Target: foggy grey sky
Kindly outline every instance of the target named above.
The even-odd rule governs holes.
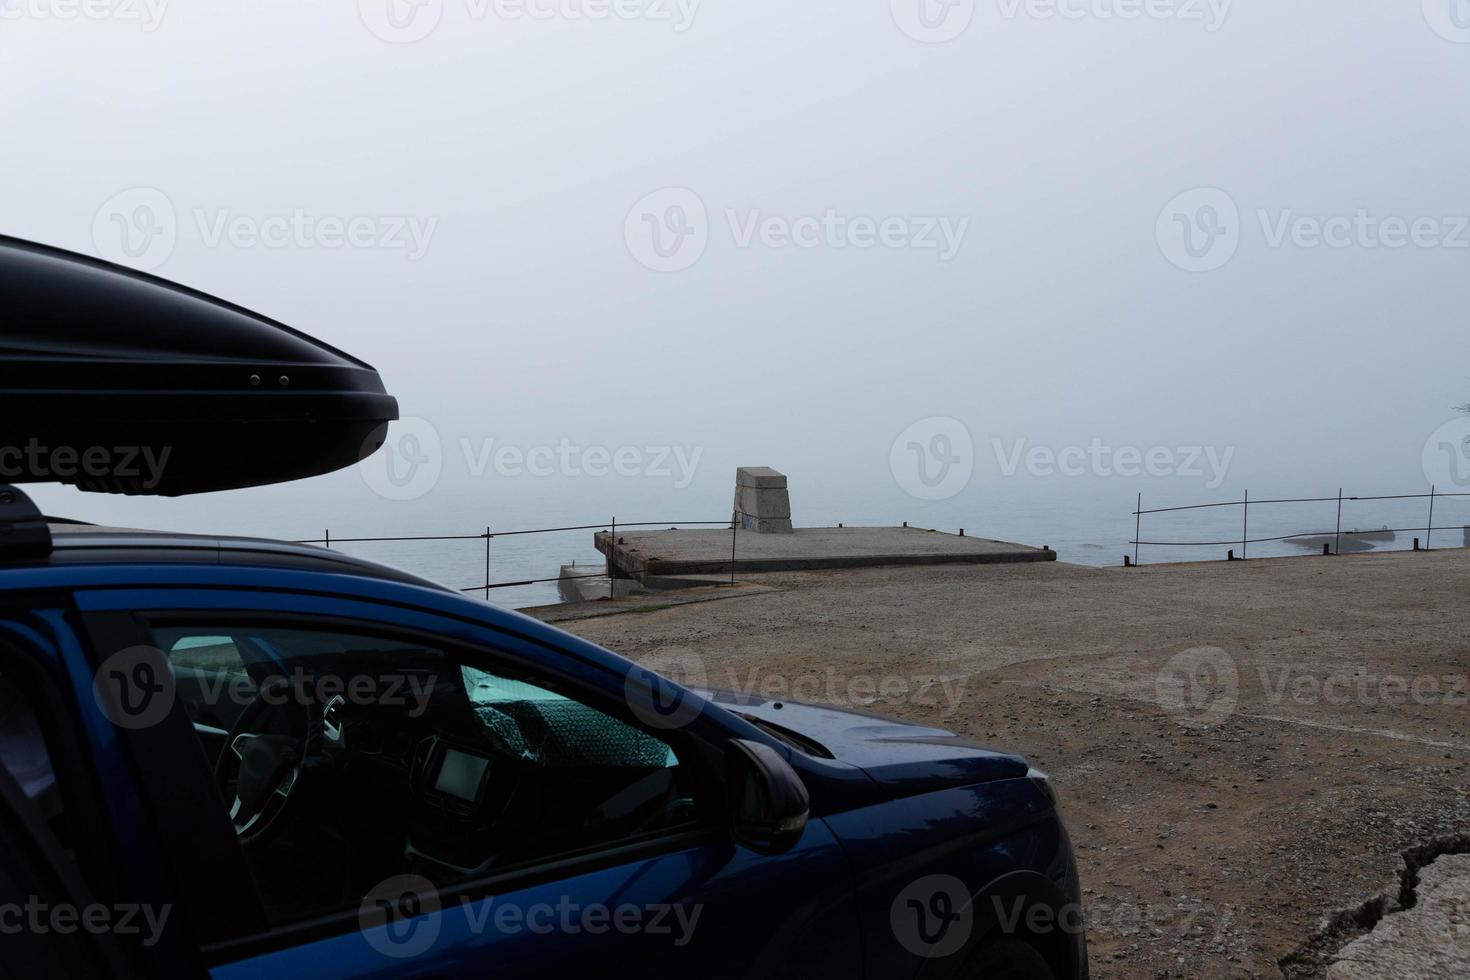
[[[659,3],[642,18],[530,17],[470,0],[444,0],[437,28],[412,44],[380,39],[387,4],[169,3],[153,25],[148,4],[114,2],[109,17],[62,17],[68,0],[6,0],[0,34],[6,179],[0,187],[6,233],[108,258],[109,207],[134,208],[139,187],[162,192],[177,240],[151,271],[284,320],[376,365],[407,416],[428,419],[443,442],[442,478],[412,502],[385,501],[353,470],[299,484],[177,501],[130,501],[43,487],[33,494],[48,508],[95,520],[305,534],[329,524],[387,531],[602,515],[611,507],[699,517],[727,512],[734,466],[765,463],[790,472],[796,509],[837,500],[877,519],[924,512],[890,473],[890,447],[904,428],[933,416],[961,420],[974,441],[974,480],[937,507],[974,514],[1029,495],[1205,500],[1257,491],[1425,491],[1424,444],[1470,395],[1464,324],[1470,252],[1470,140],[1470,10],[1456,28],[1453,0],[1301,0],[1291,3],[1155,0],[1168,17],[1104,18],[1119,0],[1062,0],[1077,17],[1045,16],[1046,0],[977,2],[966,28],[946,43],[925,43],[901,29],[914,0]],[[693,447],[703,454],[689,488],[664,478],[471,476],[461,443],[518,446]],[[1222,487],[1189,477],[1051,477],[999,472],[992,439],[1010,446],[1211,447],[1234,452]],[[932,217],[965,230],[952,257],[939,248],[740,242],[753,211],[786,225],[831,211],[845,220],[898,218],[914,234]],[[692,190],[707,211],[705,252],[680,272],[647,269],[625,235],[634,204],[667,187]],[[1238,207],[1238,250],[1213,272],[1186,272],[1160,243],[1160,215],[1181,193],[1217,187]],[[223,219],[247,229],[299,211],[314,220],[368,218],[379,238],[401,217],[431,231],[424,247],[268,245],[220,233]],[[1270,241],[1282,221],[1352,216],[1423,224],[1423,244],[1335,247]]]

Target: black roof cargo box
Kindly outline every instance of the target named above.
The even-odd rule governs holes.
[[[378,450],[399,410],[373,367],[284,325],[196,291],[136,271],[61,250],[0,236],[0,483],[63,482],[88,490],[137,494],[175,495],[277,483],[329,472],[355,463]]]

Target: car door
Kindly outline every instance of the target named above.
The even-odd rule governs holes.
[[[724,767],[731,733],[710,716],[695,717],[672,732],[629,712],[622,675],[480,604],[436,597],[437,610],[412,604],[424,591],[375,583],[372,596],[324,595],[315,581],[313,590],[182,588],[78,593],[101,650],[147,648],[176,659],[180,641],[246,650],[245,682],[213,689],[254,702],[270,672],[302,669],[317,685],[328,675],[318,664],[377,664],[336,678],[336,699],[303,698],[325,709],[328,731],[346,724],[346,744],[368,747],[344,750],[333,771],[412,748],[413,759],[388,758],[379,778],[332,783],[333,808],[309,810],[326,843],[272,864],[263,848],[243,847],[235,833],[212,834],[213,848],[228,837],[233,854],[204,849],[196,830],[206,824],[231,828],[227,785],[207,812],[166,811],[162,837],[224,873],[185,881],[184,905],[210,922],[197,924],[210,974],[222,978],[281,975],[482,977],[490,970],[566,977],[634,965],[645,975],[762,976],[861,975],[861,947],[850,870],[826,822],[813,817],[789,851],[766,855],[738,842],[731,833]],[[600,780],[612,779],[590,816],[581,819],[574,803],[541,803],[546,820],[520,824],[517,834],[548,839],[501,866],[474,859],[424,858],[417,815],[430,794],[418,755],[442,759],[481,736],[449,723],[431,734],[410,711],[390,714],[382,665],[403,657],[403,673],[422,676],[436,661],[455,683],[432,686],[425,714],[438,717],[484,675],[499,703],[469,705],[494,739],[517,740],[517,765],[536,769],[533,800],[571,800]],[[159,768],[138,760],[150,796],[203,798],[199,789],[242,733],[232,733],[220,750],[194,734],[202,706],[175,704],[154,728],[176,741],[195,738],[200,765]],[[286,912],[270,905],[271,875],[289,875],[304,867],[335,882],[322,892],[349,900]],[[609,830],[642,794],[672,808],[621,837]],[[638,754],[649,770],[626,785],[617,784],[623,761],[604,758],[610,741]],[[225,914],[221,889],[256,897],[253,915]],[[344,693],[365,679],[378,686],[367,704],[343,703]],[[560,821],[577,845],[558,851],[554,833],[536,823]],[[488,785],[472,746],[455,766]],[[654,744],[668,746],[670,777],[648,753]],[[395,837],[400,819],[409,830],[399,861]],[[404,741],[389,721],[420,726]],[[210,718],[249,716],[237,703]],[[331,835],[352,840],[340,861]],[[427,837],[453,850],[454,834]],[[172,699],[192,696],[174,684]]]

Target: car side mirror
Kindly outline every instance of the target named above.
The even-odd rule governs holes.
[[[736,841],[763,854],[779,854],[790,850],[802,837],[809,815],[810,804],[808,792],[797,773],[777,751],[762,743],[745,740],[732,740],[727,747],[727,768],[733,806],[733,828]]]

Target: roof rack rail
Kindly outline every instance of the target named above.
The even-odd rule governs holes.
[[[43,558],[52,554],[53,546],[51,535],[45,519],[30,498],[16,487],[0,483],[0,558]]]

